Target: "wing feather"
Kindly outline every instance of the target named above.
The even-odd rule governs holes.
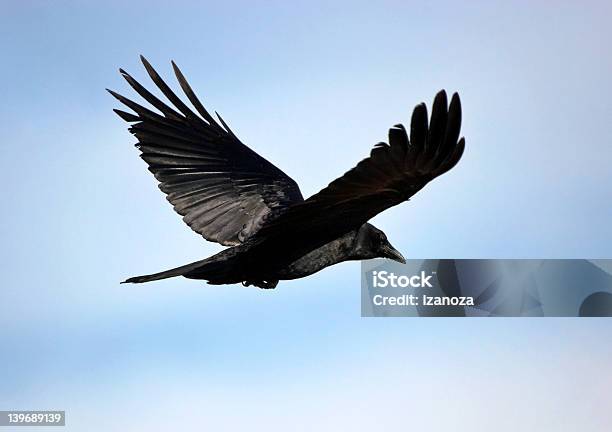
[[[319,192],[301,203],[297,203],[269,222],[254,236],[253,253],[284,247],[282,239],[291,234],[293,249],[301,249],[295,253],[306,253],[350,231],[358,228],[377,214],[408,199],[424,187],[428,182],[454,167],[463,154],[465,143],[463,138],[457,141],[461,124],[461,109],[459,96],[454,93],[449,109],[447,105],[446,93],[441,90],[434,99],[431,120],[428,127],[427,110],[424,104],[417,105],[411,116],[410,139],[402,125],[395,125],[389,132],[389,144],[379,143],[372,150],[370,156]]]
[[[197,113],[190,109],[169,87],[146,59],[141,56],[142,62],[149,76],[172,106],[155,96],[128,73],[120,69],[121,74],[132,88],[147,102],[162,114],[157,113],[109,89],[112,95],[136,114],[129,113],[118,109],[114,110],[122,119],[132,124],[128,130],[137,137],[141,157],[159,182],[160,189],[167,195],[167,199],[190,227],[208,240],[218,242],[224,245],[236,245],[251,237],[263,224],[266,219],[294,203],[303,201],[299,187],[290,177],[242,143],[217,113],[221,126],[213,118],[198,99],[180,70],[173,61],[172,65],[178,82]]]

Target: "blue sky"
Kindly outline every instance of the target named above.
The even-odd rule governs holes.
[[[124,123],[110,111],[118,105],[103,88],[132,94],[116,70],[121,66],[143,83],[148,82],[137,56],[143,53],[169,82],[174,58],[208,108],[219,111],[242,140],[297,180],[305,196],[312,194],[361,160],[395,122],[408,122],[412,107],[444,88],[461,93],[467,146],[461,164],[406,203],[377,216],[374,221],[407,258],[609,258],[612,254],[612,188],[610,120],[612,116],[611,6],[605,2],[323,2],[108,2],[104,3],[15,1],[0,6],[1,92],[0,165],[5,181],[0,218],[3,270],[0,302],[0,409],[67,409],[69,430],[166,430],[171,427],[272,430],[407,428],[470,430],[610,430],[610,322],[602,319],[505,319],[500,320],[360,319],[359,264],[347,263],[269,291],[239,287],[213,287],[179,278],[141,286],[118,285],[127,276],[157,271],[205,257],[220,248],[195,236],[172,211],[142,162]]]

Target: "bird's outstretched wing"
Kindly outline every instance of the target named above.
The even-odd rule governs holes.
[[[176,65],[172,62],[173,68],[180,85],[199,115],[193,112],[165,83],[145,58],[140,57],[150,77],[175,108],[170,107],[147,90],[126,72],[120,69],[121,73],[134,90],[162,114],[154,112],[110,90],[111,94],[133,111],[135,115],[119,110],[113,110],[124,120],[133,123],[128,130],[137,137],[142,159],[146,161],[150,170],[160,182],[159,186],[175,209],[189,226],[208,240],[229,246],[241,243],[258,230],[269,215],[293,203],[304,201],[297,183],[272,164],[242,143],[229,128],[217,113],[221,125],[208,113],[196,96]]]
[[[464,138],[459,139],[461,120],[461,107],[459,97],[455,92],[448,107],[446,93],[442,91],[435,96],[429,125],[426,106],[422,103],[414,108],[409,135],[402,125],[395,125],[389,132],[389,144],[379,143],[372,150],[370,156],[322,190],[301,203],[295,205],[265,225],[255,237],[263,240],[263,247],[270,246],[276,238],[282,238],[291,232],[293,245],[300,243],[311,246],[325,233],[326,237],[335,238],[360,226],[379,213],[408,199],[426,185],[429,181],[453,168],[462,156],[464,149]]]

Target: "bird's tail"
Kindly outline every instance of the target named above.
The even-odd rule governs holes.
[[[201,267],[206,263],[207,259],[202,260],[185,265],[172,269],[148,275],[143,275],[139,276],[131,277],[120,283],[141,283],[164,279],[183,275]]]
[[[241,281],[240,277],[236,274],[235,270],[239,264],[236,259],[236,248],[228,248],[208,258],[165,271],[148,275],[137,276],[129,278],[121,283],[141,283],[164,279],[178,276],[182,276],[192,279],[202,279],[206,280],[211,284],[219,284],[236,283]]]

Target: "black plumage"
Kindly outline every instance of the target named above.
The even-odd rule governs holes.
[[[458,95],[454,93],[449,106],[444,90],[435,96],[429,125],[426,104],[418,104],[413,111],[409,135],[400,123],[389,130],[389,143],[378,143],[372,150],[370,156],[316,194],[304,200],[296,182],[275,166],[242,143],[217,113],[218,122],[205,109],[174,62],[172,64],[178,83],[197,112],[193,112],[166,84],[144,57],[140,57],[148,74],[173,107],[160,100],[122,69],[121,74],[139,95],[162,114],[154,112],[110,90],[111,94],[135,113],[113,110],[132,126],[128,129],[137,137],[141,156],[159,182],[159,187],[186,223],[204,238],[230,247],[209,258],[156,274],[130,278],[124,282],[138,283],[178,276],[205,280],[212,284],[242,283],[267,288],[274,288],[278,281],[303,277],[342,261],[383,257],[403,262],[403,257],[389,243],[384,233],[366,221],[388,208],[407,200],[434,178],[450,170],[460,159],[464,150],[464,139],[459,137],[461,122],[461,107]]]

